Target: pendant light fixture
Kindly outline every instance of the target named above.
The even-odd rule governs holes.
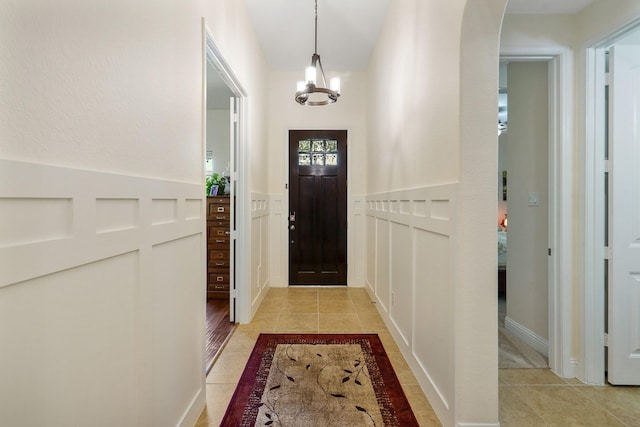
[[[305,72],[305,80],[297,82],[297,91],[295,95],[295,101],[302,105],[315,106],[321,106],[335,103],[340,95],[340,81],[339,77],[335,77],[330,80],[330,85],[328,88],[326,81],[321,61],[320,56],[317,52],[317,23],[318,19],[317,6],[317,0],[315,0],[315,48],[313,56],[312,54],[311,66],[306,67]],[[318,68],[319,72],[320,81],[318,81]]]

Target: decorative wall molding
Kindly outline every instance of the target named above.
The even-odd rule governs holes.
[[[274,287],[288,287],[288,243],[287,214],[285,208],[284,195],[271,195],[270,197],[270,225],[271,229],[270,236],[270,267],[270,284]]]
[[[455,319],[454,292],[455,284],[457,184],[444,185],[368,195],[365,201],[366,225],[366,288],[375,300],[380,313],[436,412],[453,417],[454,387],[454,355]]]
[[[366,281],[365,276],[366,245],[366,197],[363,195],[356,195],[349,198],[348,213],[348,286],[361,287],[365,286]]]
[[[183,420],[197,419],[204,402],[204,309],[196,310],[206,300],[204,193],[203,185],[37,164],[0,159],[0,324],[14,325],[0,332],[0,342],[5,342],[0,377],[9,378],[16,389],[47,390],[48,405],[18,393],[13,393],[5,403],[15,411],[0,413],[0,425],[57,423],[68,425],[80,419],[93,419],[98,413],[108,425],[131,425],[178,424]],[[70,402],[74,402],[73,411],[64,410]],[[48,374],[44,376],[33,366],[39,366]]]
[[[252,192],[251,195],[251,301],[251,318],[255,314],[268,290],[269,282],[270,253],[269,249],[270,235],[270,207],[271,203],[270,196],[262,193]]]

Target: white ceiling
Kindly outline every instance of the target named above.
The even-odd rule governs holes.
[[[350,71],[366,71],[372,50],[376,43],[390,0],[318,0],[318,52],[322,57],[324,69],[327,74]],[[270,69],[280,71],[297,71],[302,74],[305,66],[309,65],[314,49],[314,0],[244,0]],[[509,0],[507,14],[571,14],[579,12],[595,0]],[[224,108],[223,102],[227,103],[227,91],[219,95],[211,88],[209,98],[220,105],[216,108]],[[214,78],[208,81],[220,81]]]
[[[318,52],[322,58],[326,73],[366,70],[373,47],[377,40],[390,0],[318,0]],[[271,69],[281,71],[302,71],[310,62],[314,47],[314,0],[244,0],[246,4],[259,40]],[[524,13],[561,14],[578,12],[595,0],[508,0],[507,13],[515,14]]]
[[[596,0],[509,0],[506,12],[508,14],[574,14],[580,11],[595,1]]]
[[[320,54],[325,72],[365,71],[367,67],[372,49],[376,42],[390,0],[318,0],[318,54]],[[270,68],[279,71],[304,71],[305,66],[310,65],[311,57],[314,52],[314,0],[245,0],[253,24]]]

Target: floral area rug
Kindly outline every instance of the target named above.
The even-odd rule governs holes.
[[[274,426],[278,427],[305,426],[412,426],[418,425],[378,336],[373,334],[261,334],[258,339],[222,421],[221,426]]]

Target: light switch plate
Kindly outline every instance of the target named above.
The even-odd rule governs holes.
[[[538,192],[529,192],[528,195],[528,204],[530,207],[533,206],[539,206],[539,201]]]

